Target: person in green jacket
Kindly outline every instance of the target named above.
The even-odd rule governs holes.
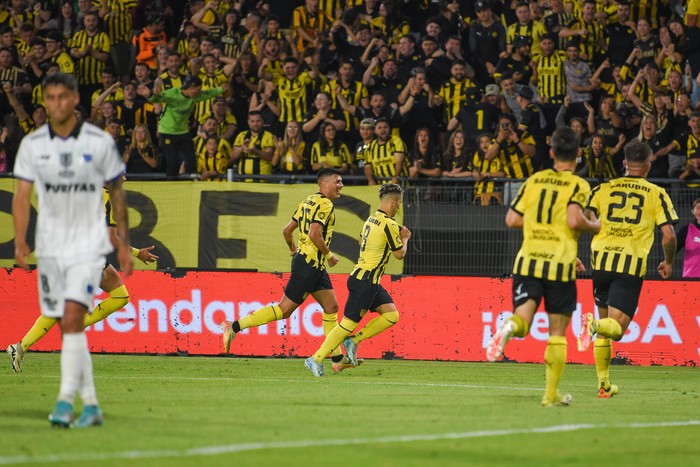
[[[165,170],[168,177],[173,177],[180,173],[196,173],[196,163],[195,152],[192,138],[189,132],[189,121],[196,103],[213,98],[224,93],[222,86],[202,91],[202,80],[195,76],[190,76],[183,84],[181,88],[173,88],[153,94],[149,102],[166,104],[158,125],[158,130],[161,148],[165,165]]]

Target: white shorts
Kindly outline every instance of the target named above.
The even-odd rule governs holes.
[[[102,274],[105,264],[105,256],[96,256],[92,258],[83,259],[49,258],[38,258],[37,262],[38,268],[38,285],[40,306],[42,315],[53,318],[60,318],[64,316],[65,301],[73,301],[83,305],[90,310],[93,298],[97,291],[102,278]]]

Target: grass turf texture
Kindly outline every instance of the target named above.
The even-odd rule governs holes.
[[[542,408],[539,404],[544,388],[544,365],[393,361],[369,360],[361,367],[333,375],[327,362],[325,378],[314,378],[299,359],[267,359],[93,355],[97,390],[106,419],[103,427],[84,430],[51,430],[47,420],[59,386],[59,354],[29,353],[23,364],[24,374],[12,375],[8,361],[0,375],[0,464],[73,465],[267,465],[321,466],[334,465],[390,466],[461,465],[636,465],[692,465],[700,459],[700,373],[697,368],[612,366],[612,381],[620,386],[620,395],[608,400],[596,399],[596,375],[592,366],[568,365],[560,389],[574,395],[572,407]],[[676,427],[666,422],[683,422]]]

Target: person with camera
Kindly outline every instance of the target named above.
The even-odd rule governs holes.
[[[515,118],[509,114],[504,114],[499,118],[498,131],[496,137],[486,153],[485,157],[488,161],[498,158],[507,178],[518,179],[527,179],[534,171],[532,159],[536,152],[536,144],[532,135],[515,127]],[[506,186],[504,203],[509,203],[521,183],[508,183]]]

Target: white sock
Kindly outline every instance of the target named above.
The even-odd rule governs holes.
[[[98,405],[95,386],[94,384],[92,360],[87,341],[86,338],[82,363],[83,363],[83,374],[82,383],[80,387],[80,393],[84,406],[89,405]]]
[[[61,381],[59,395],[58,399],[73,404],[75,396],[82,384],[84,351],[87,346],[87,339],[84,332],[78,333],[68,333],[63,335],[61,358]]]

